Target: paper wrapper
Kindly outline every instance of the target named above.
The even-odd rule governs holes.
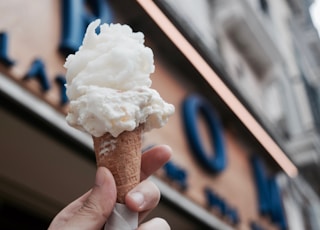
[[[115,207],[112,213],[109,217],[107,222],[104,227],[104,230],[134,230],[138,228],[138,213],[134,212],[133,212],[127,208],[125,204],[116,203]]]
[[[123,204],[125,203],[125,198],[126,194],[140,182],[141,156],[141,149],[143,125],[141,125],[132,131],[125,131],[115,138],[111,134],[107,133],[100,137],[93,137],[94,147],[96,156],[97,166],[103,166],[108,168],[113,175],[116,183],[117,191],[117,203]],[[112,216],[110,216],[108,221],[117,222],[111,224],[119,226],[115,228],[109,227],[104,229],[134,229],[138,226],[127,228],[121,228],[121,226],[129,226],[133,224],[123,223],[126,221],[133,222],[130,220],[130,211],[124,205],[120,209],[116,207]],[[137,226],[137,213],[131,215],[136,221]],[[122,212],[125,217],[121,218],[122,214],[119,212]]]

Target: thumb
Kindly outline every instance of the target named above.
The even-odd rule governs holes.
[[[96,174],[95,184],[90,194],[84,202],[83,205],[75,214],[71,219],[68,224],[72,229],[100,229],[102,228],[113,209],[116,201],[116,188],[114,179],[111,173],[108,169],[103,167],[99,167]]]

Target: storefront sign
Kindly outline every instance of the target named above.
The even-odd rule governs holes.
[[[92,20],[99,18],[106,22],[110,23],[112,20],[112,14],[106,0],[93,0],[85,3],[85,0],[61,0],[61,14],[62,18],[61,31],[61,38],[59,46],[59,51],[64,55],[74,54],[80,46],[87,26]],[[31,64],[28,70],[23,77],[24,82],[33,79],[38,81],[42,92],[47,92],[52,88],[52,84],[48,75],[45,62],[40,58],[36,58]],[[16,63],[9,56],[8,48],[9,46],[9,35],[5,32],[0,32],[0,63],[7,67],[12,67]],[[59,88],[60,93],[59,102],[60,106],[64,106],[68,101],[65,86],[66,81],[63,75],[60,74],[54,77],[54,81]]]
[[[79,0],[61,0],[62,10],[62,28],[61,39],[59,49],[62,53],[66,55],[75,53],[78,49],[82,43],[83,36],[88,25],[92,21],[97,18],[101,19],[102,22],[108,23],[112,22],[112,13],[108,4],[106,0],[93,0],[89,1]]]
[[[184,124],[186,131],[186,137],[192,148],[192,152],[198,160],[201,165],[212,173],[221,173],[226,167],[227,152],[226,152],[223,138],[223,129],[211,104],[204,98],[199,95],[190,95],[183,101],[183,112]],[[268,177],[261,159],[254,155],[253,154],[251,161],[255,177],[255,181],[258,194],[258,206],[260,214],[264,216],[269,216],[274,223],[278,225],[282,229],[286,229],[286,222],[283,210],[280,193],[274,177]],[[217,194],[210,188],[205,188],[204,192],[207,202],[207,206],[218,209],[221,215],[229,219],[231,223],[236,225],[240,222],[238,213],[235,208],[230,207],[227,201]],[[180,167],[171,162],[170,162],[165,166],[165,170],[169,178],[179,184],[183,190],[188,189],[187,180],[188,170]],[[211,135],[211,143],[214,147],[214,153],[206,153],[202,140],[202,136],[197,126],[201,115],[203,116]],[[257,228],[258,224],[252,224],[252,228]]]
[[[188,142],[200,164],[210,172],[214,173],[218,173],[223,171],[227,165],[227,153],[226,155],[224,140],[222,127],[213,108],[206,99],[203,98],[199,95],[190,95],[184,100],[183,107],[183,114],[182,114]],[[204,119],[211,134],[211,145],[213,146],[214,152],[212,153],[207,153],[203,144],[202,137],[199,131],[198,124],[201,115]]]
[[[8,37],[7,33],[3,32],[1,33],[0,34],[0,62],[4,65],[9,67],[13,65],[14,63],[14,62],[10,57],[9,59],[8,52]]]
[[[265,216],[269,216],[273,222],[279,226],[283,230],[287,229],[287,225],[282,204],[281,195],[278,186],[274,177],[267,175],[264,165],[260,158],[256,156],[252,156],[251,159],[257,189],[258,193],[258,207],[260,214]]]

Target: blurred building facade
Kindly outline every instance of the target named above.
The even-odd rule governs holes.
[[[310,17],[309,8],[313,1],[307,0],[284,0],[278,1],[256,0],[229,0],[199,1],[196,6],[193,1],[172,1],[166,0],[168,11],[176,12],[178,23],[188,30],[191,38],[199,42],[201,47],[219,68],[226,72],[223,75],[226,81],[230,82],[259,119],[299,168],[302,177],[295,180],[280,179],[288,205],[288,210],[291,210],[293,218],[290,229],[317,229],[319,225],[319,198],[320,190],[318,180],[319,175],[320,153],[319,113],[320,103],[319,85],[320,77],[320,42],[319,37]],[[290,204],[289,199],[301,201]],[[296,205],[301,208],[291,208]]]
[[[311,22],[308,9],[312,1],[290,0],[162,0],[149,1],[111,0],[80,1],[76,0],[50,1],[39,1],[34,6],[19,0],[0,4],[0,11],[4,18],[0,23],[1,34],[0,41],[0,94],[1,148],[6,153],[1,155],[0,166],[0,225],[20,227],[17,216],[27,224],[28,214],[34,220],[31,226],[47,225],[55,213],[91,186],[95,171],[95,160],[93,156],[91,138],[68,127],[64,120],[68,105],[63,89],[63,66],[65,55],[76,51],[80,45],[86,24],[98,17],[105,22],[118,22],[131,25],[134,30],[144,31],[147,45],[154,49],[156,70],[152,78],[154,86],[167,101],[176,105],[176,113],[165,127],[144,137],[144,148],[155,144],[166,143],[172,147],[174,152],[172,160],[152,178],[161,190],[163,198],[157,208],[151,215],[159,215],[167,219],[174,229],[294,229],[319,229],[320,225],[318,170],[319,160],[319,39]],[[156,5],[200,54],[234,94],[283,150],[290,159],[299,169],[299,176],[292,178],[285,174],[285,169],[261,144],[218,95],[216,91],[170,39],[142,6],[149,3]],[[199,97],[193,97],[194,93],[202,98],[200,102],[203,110],[212,104],[222,122],[214,122],[215,133],[207,127],[213,119],[210,111],[199,118],[199,138],[211,152],[204,159],[217,164],[217,150],[223,153],[223,163],[219,172],[208,171],[203,163],[198,163],[199,153],[190,147],[186,129],[191,121],[184,121],[186,113],[182,106]],[[12,144],[15,139],[22,139],[19,145]],[[198,115],[204,111],[190,110]],[[216,142],[220,142],[220,148],[216,148]],[[19,21],[19,27],[14,26]]]

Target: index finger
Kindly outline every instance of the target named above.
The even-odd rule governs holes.
[[[171,157],[172,153],[172,149],[169,146],[165,145],[159,145],[148,150],[142,154],[141,167],[141,180],[144,180],[156,171],[161,168],[164,164],[168,162]]]

